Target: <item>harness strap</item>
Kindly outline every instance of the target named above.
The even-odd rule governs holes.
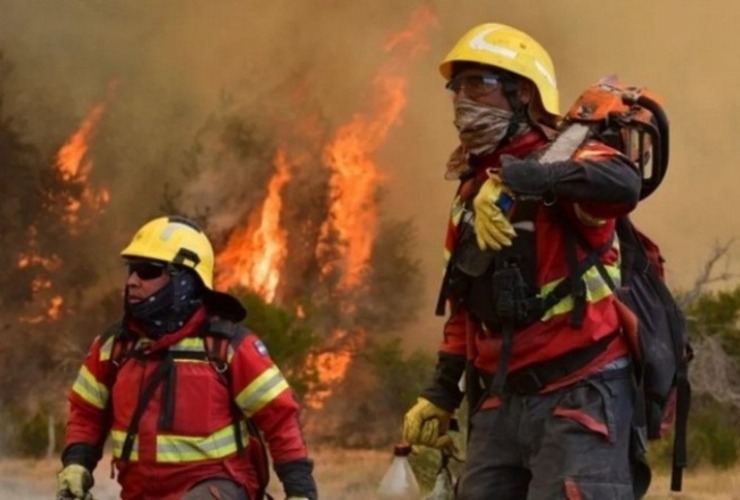
[[[147,381],[146,385],[142,391],[128,428],[125,440],[122,448],[121,459],[125,461],[129,460],[133,449],[134,439],[138,432],[139,423],[144,412],[155,391],[172,369],[174,364],[172,354],[168,353],[163,361]]]
[[[680,365],[676,380],[676,407],[674,441],[674,446],[672,460],[671,491],[681,491],[682,487],[683,470],[687,465],[687,430],[688,416],[690,408],[691,388],[688,378],[688,360],[684,360]]]
[[[513,321],[507,321],[503,324],[502,333],[502,341],[501,354],[499,360],[499,365],[497,371],[489,389],[491,394],[501,394],[504,388],[507,377],[508,365],[510,360],[514,333]]]

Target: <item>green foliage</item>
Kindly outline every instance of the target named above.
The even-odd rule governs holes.
[[[737,435],[736,429],[740,428],[740,415],[730,407],[717,402],[705,395],[694,398],[688,425],[688,451],[689,467],[695,467],[705,465],[721,468],[729,468],[737,464],[740,445],[740,439]],[[673,447],[673,434],[662,440],[651,442],[649,454],[649,459],[652,466],[659,470],[669,470],[671,466]]]
[[[405,357],[401,343],[401,339],[396,337],[384,341],[373,343],[361,356],[368,361],[378,388],[374,395],[379,405],[383,407],[388,414],[398,422],[404,414],[414,403],[419,394],[430,381],[434,370],[434,358],[421,351],[414,351]]]
[[[0,420],[4,425],[3,439],[0,439],[0,448],[3,452],[22,457],[40,458],[45,456],[49,445],[49,420],[52,415],[49,405],[43,404],[31,412],[18,406],[11,406],[0,414]],[[61,452],[64,439],[64,422],[58,418],[53,419],[55,442],[54,452]]]
[[[687,312],[689,331],[695,335],[698,334],[712,336],[716,335],[720,337],[727,354],[740,361],[740,287],[733,290],[708,293],[702,295],[691,305]]]
[[[319,340],[316,334],[307,322],[282,307],[267,303],[255,293],[241,290],[236,293],[249,312],[244,324],[256,333],[268,348],[271,357],[284,373],[298,397],[304,396],[310,383],[316,380],[316,373],[304,364],[309,353],[318,346]]]
[[[393,331],[401,328],[416,317],[416,312],[420,309],[423,293],[419,260],[414,253],[416,246],[416,230],[411,221],[385,222],[374,244],[374,252],[370,263],[366,294],[358,302],[357,320],[378,332]]]
[[[740,441],[736,433],[740,420],[734,411],[729,411],[725,405],[703,398],[698,400],[701,406],[694,404],[694,410],[690,423],[689,440],[688,444],[692,463],[696,464],[703,463],[722,468],[729,468],[737,462],[738,456],[738,448]]]
[[[355,448],[389,448],[398,442],[404,414],[413,403],[421,390],[429,381],[434,367],[433,357],[419,351],[404,354],[399,338],[370,339],[364,349],[356,355],[342,385],[332,399],[332,404],[324,409],[328,416],[323,420],[331,422],[325,434],[317,433],[318,439],[340,446]],[[331,420],[335,415],[340,416],[336,425]]]

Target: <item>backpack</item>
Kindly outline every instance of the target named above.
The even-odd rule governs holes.
[[[229,373],[228,348],[236,349],[249,332],[247,328],[234,322],[216,319],[210,319],[200,335],[204,338],[205,352],[176,352],[171,359],[206,359],[218,374],[224,384],[231,390],[231,377]],[[266,445],[260,432],[251,419],[246,419],[248,446],[244,447],[242,441],[240,422],[245,419],[232,400],[232,409],[237,447],[237,453],[241,454],[246,450],[246,457],[254,466],[257,475],[258,485],[257,500],[273,500],[266,490],[270,480],[269,462]],[[122,322],[118,321],[108,328],[101,338],[101,346],[111,337],[115,338],[110,355],[110,369],[106,383],[107,387],[112,387],[119,370],[124,363],[135,355],[136,338],[126,331]],[[163,380],[164,372],[158,377],[159,370],[150,377],[145,385],[130,424],[122,452],[123,458],[130,454],[134,436],[137,432],[139,420],[159,384]],[[108,411],[112,407],[109,400]],[[167,365],[163,362],[159,368]]]
[[[636,492],[644,494],[650,479],[645,457],[647,441],[662,438],[674,422],[674,440],[671,490],[681,491],[682,472],[686,465],[686,430],[691,394],[687,368],[692,357],[684,314],[664,281],[663,266],[664,260],[658,246],[637,228],[628,216],[616,220],[616,235],[620,243],[621,266],[621,283],[614,283],[598,258],[591,259],[616,296],[621,314],[634,328],[627,328],[627,336],[634,359],[637,394],[633,427],[633,456],[645,466],[636,471]],[[657,96],[647,90],[623,85],[612,76],[590,87],[581,95],[565,117],[560,134],[544,153],[540,161],[547,162],[568,159],[585,140],[595,138],[617,149],[634,161],[642,177],[641,200],[653,193],[665,176],[668,159],[668,121]],[[604,250],[591,248],[585,238],[570,225],[564,222],[566,240],[576,241],[571,247],[574,253],[576,244],[593,255]]]

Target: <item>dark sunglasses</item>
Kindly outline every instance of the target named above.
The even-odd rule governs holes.
[[[447,82],[445,88],[455,93],[457,93],[464,89],[466,93],[471,97],[479,97],[488,94],[501,87],[502,81],[501,76],[493,73],[485,73],[487,74],[459,75]]]
[[[166,264],[158,262],[146,261],[130,261],[126,263],[127,272],[129,276],[134,273],[142,280],[150,280],[158,278],[162,276],[166,269]]]

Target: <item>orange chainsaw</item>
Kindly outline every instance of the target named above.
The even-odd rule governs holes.
[[[565,116],[561,124],[559,134],[540,160],[545,163],[569,158],[582,143],[591,138],[597,139],[620,151],[631,159],[639,169],[642,179],[641,200],[654,192],[663,180],[667,170],[669,154],[669,126],[667,117],[663,109],[661,98],[647,89],[624,85],[614,76],[610,76],[589,87],[581,94]]]

